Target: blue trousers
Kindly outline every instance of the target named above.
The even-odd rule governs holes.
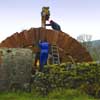
[[[47,64],[48,54],[48,52],[41,52],[40,55],[40,71],[42,71],[44,67],[45,64]]]

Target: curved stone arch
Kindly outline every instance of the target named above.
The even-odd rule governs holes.
[[[63,63],[69,55],[72,56],[75,61],[80,62],[85,62],[92,61],[92,59],[89,53],[89,52],[86,51],[86,50],[78,41],[71,37],[67,34],[63,32],[56,31],[48,29],[40,28],[30,28],[32,29],[21,31],[23,32],[18,33],[18,32],[13,34],[13,35],[9,37],[3,41],[1,42],[0,47],[16,48],[20,48],[27,47],[31,45],[35,44],[40,40],[44,40],[46,38],[50,44],[52,44],[56,43],[59,48],[60,56],[61,60],[62,58]]]

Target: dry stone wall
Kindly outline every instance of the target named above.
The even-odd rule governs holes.
[[[66,54],[68,54],[73,57],[73,59],[77,62],[85,62],[92,61],[92,59],[89,53],[90,52],[87,52],[86,48],[82,46],[79,42],[70,36],[66,33],[59,31],[52,30],[41,28],[30,28],[32,29],[21,31],[23,32],[18,33],[14,33],[14,34],[3,41],[1,42],[0,47],[16,48],[21,48],[26,46],[26,47],[30,45],[36,44],[38,40],[42,40],[47,39],[50,44],[52,44],[56,43],[59,49],[60,55],[60,57],[62,60],[63,63],[66,57],[67,59],[68,55]]]
[[[26,87],[24,86],[29,86],[31,76],[32,64],[32,51],[30,49],[14,48],[1,48],[0,51],[0,91],[3,91],[13,89],[23,89]]]

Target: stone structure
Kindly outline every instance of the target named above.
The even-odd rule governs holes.
[[[0,91],[5,91],[13,89],[24,89],[28,87],[30,82],[31,75],[32,65],[32,51],[30,49],[16,48],[1,48],[0,51]]]
[[[69,59],[68,57],[70,54],[70,58],[71,57],[75,60],[73,61],[80,62],[85,62],[92,61],[92,59],[89,53],[78,41],[71,37],[67,34],[63,32],[60,31],[60,32],[52,30],[41,28],[32,28],[29,30],[25,30],[19,33],[14,33],[14,34],[3,41],[1,42],[0,47],[5,47],[16,48],[20,48],[27,47],[31,45],[36,44],[36,43],[38,40],[42,40],[46,38],[49,42],[49,43],[54,44],[56,43],[59,48],[60,56],[60,57],[62,61],[63,62]]]

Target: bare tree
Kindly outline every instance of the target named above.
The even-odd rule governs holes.
[[[92,44],[91,45],[92,35],[84,34],[80,34],[82,35],[77,36],[77,40],[81,43],[82,43],[82,45],[86,47],[88,50],[89,46],[90,48]]]

